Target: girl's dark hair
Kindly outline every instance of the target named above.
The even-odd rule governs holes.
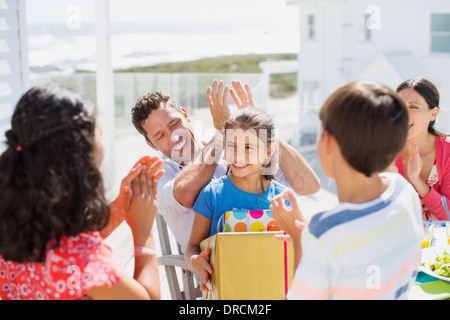
[[[109,211],[104,195],[104,189],[101,174],[93,157],[95,118],[87,109],[94,107],[78,93],[67,88],[54,84],[45,86],[32,88],[21,97],[13,113],[11,129],[6,132],[8,149],[0,156],[0,254],[6,260],[18,262],[44,262],[46,250],[58,246],[61,235],[74,236],[82,232],[101,230],[108,223]]]
[[[267,148],[275,141],[275,128],[273,119],[269,115],[263,111],[256,108],[250,107],[238,111],[229,118],[224,127],[225,130],[230,129],[235,129],[240,128],[244,130],[252,129],[255,130],[260,140],[265,143]],[[274,158],[277,153],[276,152],[263,164],[263,168],[270,168],[275,160]],[[262,176],[268,180],[274,179],[274,176],[271,174],[262,174]]]
[[[402,83],[397,87],[396,92],[398,93],[405,89],[412,89],[422,96],[428,105],[429,109],[431,110],[438,106],[439,109],[440,96],[439,92],[434,84],[428,80],[421,78],[413,78],[408,80],[407,80]],[[445,137],[446,135],[434,129],[435,119],[429,123],[428,129],[428,133],[429,132],[436,136]]]

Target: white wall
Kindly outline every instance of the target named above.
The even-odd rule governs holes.
[[[384,53],[403,52],[410,52],[426,71],[426,76],[433,77],[435,82],[444,82],[444,78],[450,78],[445,73],[450,69],[450,55],[433,54],[429,52],[430,30],[430,13],[435,12],[450,12],[450,0],[398,0],[394,1],[388,0],[330,0],[328,1],[299,1],[301,8],[300,20],[301,24],[301,35],[300,70],[303,79],[320,79],[324,87],[324,98],[345,81],[355,80],[359,78],[372,63]],[[367,42],[360,41],[359,34],[361,30],[361,16],[371,4],[380,7],[381,21],[380,28],[372,31],[372,40]],[[316,14],[318,35],[316,41],[310,41],[306,39],[306,32],[307,14]]]
[[[440,91],[442,115],[437,123],[443,131],[450,133],[450,54],[438,54],[430,52],[430,33],[431,13],[450,13],[450,0],[442,0],[322,0],[318,1],[304,0],[291,1],[300,5],[301,50],[299,56],[299,74],[302,81],[318,81],[320,85],[320,104],[336,89],[348,82],[365,78],[371,78],[382,82],[394,88],[402,81],[414,77],[424,77],[435,83]],[[362,16],[370,5],[377,5],[380,13],[380,25],[372,31],[372,39],[368,41],[360,41],[360,34],[362,27]],[[316,15],[317,39],[313,41],[307,39],[307,17],[310,13]]]

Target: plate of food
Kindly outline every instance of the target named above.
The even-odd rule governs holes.
[[[419,270],[427,274],[444,281],[450,282],[450,246],[446,245],[447,246],[435,246],[429,247],[422,249],[421,262],[419,266]]]

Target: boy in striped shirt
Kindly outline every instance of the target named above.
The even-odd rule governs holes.
[[[272,200],[271,208],[278,225],[290,236],[294,243],[296,272],[287,299],[407,299],[408,288],[414,283],[420,258],[421,241],[422,237],[420,200],[412,186],[399,174],[383,172],[395,159],[405,143],[409,127],[408,113],[405,105],[390,88],[375,82],[359,81],[348,84],[334,92],[322,106],[320,113],[322,128],[317,147],[318,155],[325,174],[336,181],[339,204],[335,209],[314,215],[310,222],[306,224],[292,192],[288,190]],[[290,200],[292,208],[286,207],[283,202],[284,197]]]

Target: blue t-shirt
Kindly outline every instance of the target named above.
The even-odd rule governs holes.
[[[194,205],[193,210],[212,221],[209,237],[217,233],[217,225],[220,218],[226,211],[241,210],[265,210],[269,209],[271,200],[287,188],[276,181],[272,180],[270,185],[263,194],[258,194],[246,192],[236,187],[228,175],[213,181],[203,188],[198,197]],[[285,202],[290,205],[289,201]]]

